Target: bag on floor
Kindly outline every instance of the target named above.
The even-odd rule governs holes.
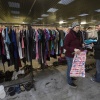
[[[73,59],[72,67],[70,73],[70,77],[85,77],[85,69],[86,55],[86,51],[82,51],[79,55],[75,55]]]
[[[66,65],[67,64],[66,57],[61,57],[57,59],[59,60],[58,61],[59,65]]]
[[[5,98],[6,97],[6,93],[4,89],[4,86],[2,85],[0,85],[0,100]]]
[[[53,65],[54,67],[59,66],[59,62],[57,61],[52,63],[54,64]]]

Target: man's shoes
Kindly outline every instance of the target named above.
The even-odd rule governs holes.
[[[74,83],[69,84],[71,87],[76,88],[77,88],[77,84],[76,86]]]
[[[72,80],[74,81],[78,80],[72,77]]]

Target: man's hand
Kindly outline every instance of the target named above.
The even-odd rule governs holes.
[[[75,54],[80,54],[81,51],[80,50],[75,48],[74,50]]]
[[[91,47],[95,47],[94,46],[93,42],[92,44],[90,44]]]
[[[82,45],[82,48],[86,47],[85,46],[84,42]]]

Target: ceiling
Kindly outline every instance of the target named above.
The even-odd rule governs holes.
[[[91,24],[92,23],[96,21],[94,20],[99,21],[100,19],[100,12],[96,12],[95,10],[100,9],[100,0],[71,0],[74,1],[66,5],[60,4],[57,3],[60,1],[60,0],[0,0],[0,23],[21,23],[26,24],[24,23],[43,24],[58,24],[59,21],[63,20],[69,24],[73,22],[74,21],[78,21],[80,22],[85,21]],[[50,8],[54,8],[59,9],[55,12],[47,12],[48,8],[49,10]],[[40,19],[42,14],[46,14],[50,15],[46,17],[41,17],[43,18],[42,20],[38,19],[39,17]],[[90,14],[86,16],[78,16],[81,14],[85,14]],[[71,17],[75,17],[75,19],[67,19]],[[63,1],[67,2],[69,0],[61,0]],[[9,4],[14,3],[11,5]],[[14,7],[15,2],[16,4]]]

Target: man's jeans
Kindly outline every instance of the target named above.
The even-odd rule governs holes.
[[[96,59],[96,71],[95,80],[96,82],[100,82],[100,60],[98,59]]]
[[[73,82],[71,77],[70,76],[71,67],[72,67],[73,58],[67,57],[66,58],[68,67],[67,70],[67,80],[68,84],[71,84]]]

